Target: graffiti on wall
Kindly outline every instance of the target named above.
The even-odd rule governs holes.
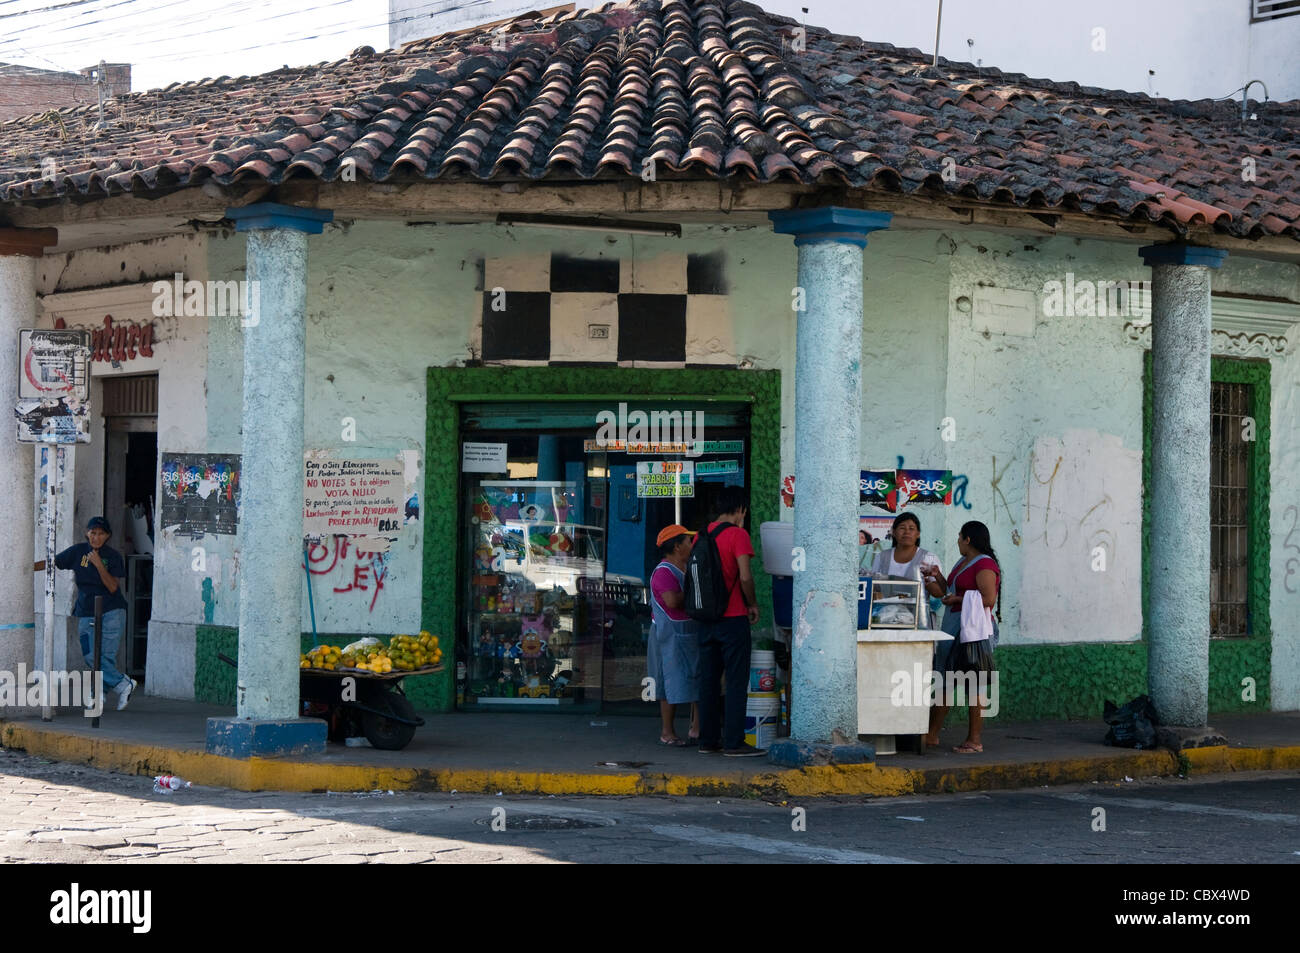
[[[391,550],[373,551],[373,540],[360,543],[343,534],[308,542],[305,566],[312,577],[326,577],[321,581],[335,593],[353,593],[354,597],[368,602],[368,611],[373,612],[380,592],[391,579],[388,570]]]
[[[1141,631],[1141,579],[1138,570],[1141,541],[1141,452],[1125,448],[1118,437],[1091,430],[1070,430],[1060,437],[1040,436],[1029,454],[1024,495],[1022,578],[1019,585],[1021,636],[1042,641],[1128,641]]]
[[[1290,505],[1285,509],[1284,517],[1290,517],[1291,525],[1283,543],[1283,550],[1300,553],[1300,542],[1292,541],[1297,529],[1297,523],[1300,518],[1300,512],[1296,505]],[[1294,595],[1297,591],[1291,582],[1292,576],[1300,575],[1300,557],[1293,556],[1289,558],[1285,564],[1285,572],[1283,583],[1286,592]]]

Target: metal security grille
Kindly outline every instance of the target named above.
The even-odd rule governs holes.
[[[1253,388],[1250,384],[1213,382],[1211,396],[1211,467],[1210,490],[1211,554],[1210,587],[1211,612],[1210,625],[1212,636],[1242,636],[1248,634],[1248,482],[1253,442],[1243,437],[1255,435],[1245,420],[1252,406]]]
[[[158,411],[158,379],[157,374],[129,377],[105,378],[103,382],[103,417],[155,416]]]

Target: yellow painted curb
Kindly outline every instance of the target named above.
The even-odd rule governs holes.
[[[1097,758],[1076,758],[1024,763],[973,763],[960,768],[908,769],[874,764],[813,766],[798,768],[699,774],[560,772],[525,772],[476,769],[399,768],[330,762],[227,758],[196,750],[176,749],[103,739],[31,722],[0,722],[0,745],[42,757],[130,775],[177,774],[197,784],[249,791],[339,791],[406,790],[487,794],[546,794],[580,796],[628,796],[639,795],[792,797],[859,796],[887,797],[923,793],[947,793],[1066,784],[1178,773],[1179,759],[1169,751],[1142,751]],[[1184,751],[1193,771],[1206,773],[1300,768],[1300,746],[1252,749],[1221,746]]]
[[[1300,769],[1300,746],[1265,748],[1233,748],[1226,746],[1186,749],[1183,753],[1194,770],[1210,773],[1222,773],[1240,771],[1258,771]]]

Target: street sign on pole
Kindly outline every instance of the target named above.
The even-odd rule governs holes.
[[[19,345],[19,394],[15,412],[18,422],[18,442],[70,444],[90,442],[89,425],[89,381],[90,335],[89,331],[69,330],[21,329]]]
[[[58,502],[66,469],[72,465],[72,454],[65,445],[90,442],[89,423],[89,386],[90,332],[75,330],[19,329],[19,397],[16,409],[18,442],[52,444],[45,452],[45,581],[43,659],[47,687],[56,684],[53,671],[54,633],[55,558]],[[46,691],[42,707],[42,720],[52,721],[51,691]]]

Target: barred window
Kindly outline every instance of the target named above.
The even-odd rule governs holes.
[[[1300,14],[1300,0],[1251,0],[1251,23],[1283,18]]]
[[[1249,507],[1248,488],[1253,440],[1247,440],[1247,419],[1253,405],[1253,384],[1214,381],[1211,390],[1211,447],[1210,502],[1211,543],[1210,564],[1211,636],[1243,636],[1249,634],[1248,597],[1249,533]]]

